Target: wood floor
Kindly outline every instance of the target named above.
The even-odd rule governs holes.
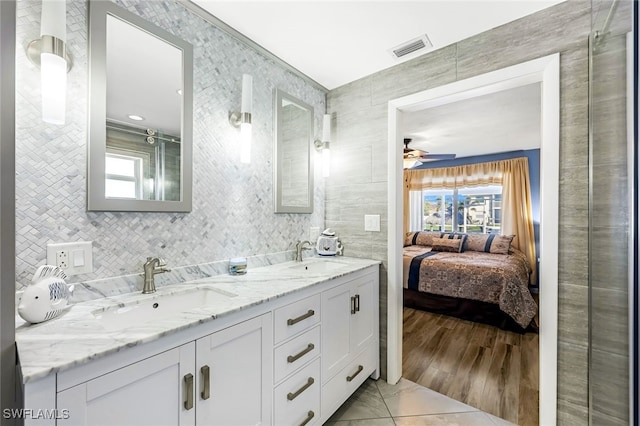
[[[490,326],[404,307],[403,330],[403,377],[452,398],[521,426],[538,425],[538,376],[538,333],[518,334]]]

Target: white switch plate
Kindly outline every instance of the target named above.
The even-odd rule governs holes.
[[[365,215],[365,231],[380,232],[380,215]]]
[[[80,241],[82,242],[64,243],[55,243],[47,244],[47,264],[51,265],[58,266],[64,271],[67,276],[89,273],[93,272],[92,249],[92,241]]]

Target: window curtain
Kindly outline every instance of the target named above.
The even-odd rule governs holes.
[[[537,275],[532,206],[528,162],[527,157],[504,161],[502,192],[503,196],[502,207],[502,234],[516,234],[511,244],[527,256],[532,271],[530,282],[535,284]]]
[[[502,233],[506,235],[515,234],[512,245],[526,255],[532,271],[530,282],[535,282],[537,274],[530,183],[528,169],[528,159],[523,157],[513,159],[459,166],[429,169],[409,169],[404,171],[404,229],[406,233],[412,228],[410,222],[410,192],[428,189],[454,189],[458,187],[470,187],[497,184],[502,185]]]
[[[410,211],[409,218],[410,216],[409,231],[412,232],[419,231],[423,230],[423,221],[424,211],[423,213],[424,202],[422,198],[422,191],[410,191],[409,200]]]

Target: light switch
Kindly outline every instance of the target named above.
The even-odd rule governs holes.
[[[81,267],[85,265],[84,255],[84,251],[82,250],[73,250],[71,253],[72,265],[75,267]]]
[[[380,232],[380,215],[365,215],[365,231]]]

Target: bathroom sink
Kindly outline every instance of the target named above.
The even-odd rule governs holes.
[[[341,268],[347,264],[342,262],[326,259],[311,259],[303,262],[289,267],[289,269],[307,273],[310,274],[314,274],[329,273]]]
[[[124,304],[120,303],[115,306],[93,312],[94,317],[101,322],[106,329],[113,330],[128,328],[147,323],[152,321],[179,318],[182,313],[195,309],[223,304],[237,295],[226,291],[210,288],[201,288],[185,292],[162,294],[150,297],[146,297]]]

